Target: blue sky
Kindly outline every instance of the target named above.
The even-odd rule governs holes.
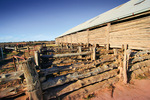
[[[72,28],[96,16],[109,10],[126,2],[130,0],[0,0],[0,42],[11,42],[28,41],[49,40],[53,40],[58,36],[62,34]]]

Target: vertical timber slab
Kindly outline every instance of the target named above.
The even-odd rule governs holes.
[[[34,51],[35,62],[37,66],[40,66],[40,55],[38,51]]]
[[[15,50],[16,52],[18,48],[16,47],[18,46],[15,46]]]
[[[110,47],[109,40],[110,35],[109,37],[110,31],[111,23],[107,23],[107,27],[106,31],[107,35],[106,33],[107,37],[106,35],[107,41],[107,45],[106,49],[109,50]]]
[[[123,81],[126,85],[127,83],[128,80],[127,79],[127,65],[128,67],[127,62],[127,44],[124,44],[124,54],[123,67]]]
[[[15,71],[17,71],[16,62],[15,63],[15,58],[13,56],[13,60]]]
[[[25,80],[26,78],[27,88],[28,92],[27,92],[29,96],[29,100],[43,100],[42,90],[41,87],[38,74],[35,68],[34,59],[33,58],[29,58],[29,59],[23,62],[22,64],[23,68],[22,66],[24,72]]]
[[[76,41],[77,45],[79,41],[78,38],[78,32],[76,32],[77,43]]]
[[[113,49],[114,53],[114,55],[118,55],[118,49]]]
[[[96,47],[93,47],[93,60],[96,60]]]
[[[87,47],[89,47],[89,29],[85,30],[87,31]]]
[[[119,77],[122,81],[123,77],[123,62],[122,55],[120,54],[118,56],[119,66],[120,74],[119,72]]]
[[[93,60],[91,61],[96,60],[96,49],[97,48],[93,47],[94,48],[90,47],[90,51],[92,51],[91,56],[91,60]]]
[[[129,61],[131,53],[132,52],[131,49],[128,49],[127,52],[127,70],[128,72],[129,65]]]
[[[82,47],[80,45],[78,48],[78,52],[81,53],[82,51]],[[82,58],[82,56],[79,56],[79,58]]]

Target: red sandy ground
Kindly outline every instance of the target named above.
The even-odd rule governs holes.
[[[98,90],[94,92],[95,96],[95,97],[90,98],[92,99],[79,99],[82,100],[150,100],[150,77],[149,79],[145,79],[139,80],[138,79],[132,80],[132,82],[131,83],[126,85],[120,82],[118,82],[118,83],[114,85],[114,89],[112,94],[112,88],[102,89],[103,90]],[[26,96],[21,96],[23,97],[16,98],[15,100],[26,100]],[[77,100],[79,100],[78,98]]]
[[[91,100],[150,100],[150,77],[149,79],[145,79],[139,80],[136,79],[134,80],[129,84],[125,85],[122,83],[118,83],[114,85],[114,90],[112,94],[112,89],[106,88],[108,89],[99,90],[94,92],[95,96],[96,97],[91,98]]]

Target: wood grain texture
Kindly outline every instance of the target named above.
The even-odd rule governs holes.
[[[98,27],[100,28],[90,29],[87,33],[87,30],[79,32],[75,33],[77,34],[72,34],[72,43],[83,43],[98,44],[103,45],[108,44],[108,39],[109,41],[110,47],[117,47],[121,48],[121,45],[124,44],[128,44],[129,48],[138,49],[150,49],[149,42],[150,44],[150,15],[147,15],[147,16],[135,19],[122,22],[114,24],[112,22],[111,27],[106,26]],[[69,37],[70,35],[66,36],[63,36],[65,37],[55,40],[57,41],[66,43],[70,42]],[[68,40],[62,38],[66,38],[67,36]],[[109,33],[108,35],[108,31],[109,29]]]

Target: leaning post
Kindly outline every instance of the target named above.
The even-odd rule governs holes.
[[[38,73],[37,72],[35,68],[35,66],[34,59],[30,57],[30,58],[22,63],[24,74],[26,80],[27,86],[27,93],[29,97],[29,100],[43,100],[43,98],[41,86],[39,79]]]
[[[35,62],[37,66],[40,66],[40,55],[38,51],[34,51]]]

